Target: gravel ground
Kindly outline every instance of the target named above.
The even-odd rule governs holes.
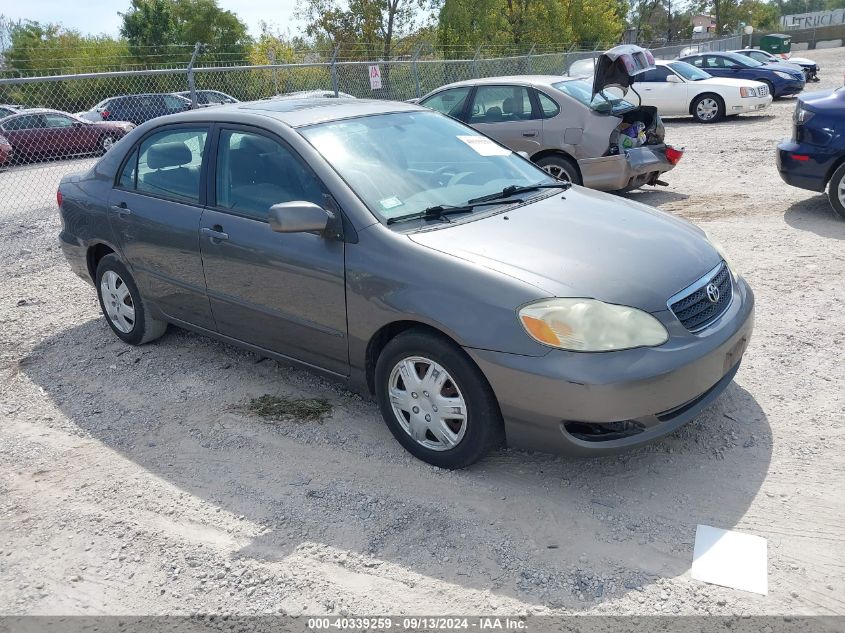
[[[175,328],[156,344],[134,349],[119,342],[100,317],[93,289],[71,274],[54,245],[56,210],[0,212],[0,523],[0,614],[167,614],[171,613],[446,614],[580,613],[601,614],[845,614],[844,474],[845,221],[837,220],[824,197],[783,185],[774,166],[774,143],[789,135],[794,99],[777,101],[769,112],[712,126],[670,120],[666,137],[688,151],[663,190],[632,193],[630,197],[694,220],[724,244],[758,295],[756,332],[734,385],[698,419],[657,444],[613,458],[578,460],[504,449],[464,472],[444,472],[415,461],[392,439],[375,406],[321,379]],[[700,583],[689,578],[695,527],[700,523],[764,536],[769,544],[769,594],[765,597]],[[329,399],[334,409],[322,422],[268,422],[245,411],[245,402],[261,394]],[[845,66],[843,48],[812,52],[823,68],[821,88],[840,84]],[[80,161],[68,161],[50,169],[72,169]]]

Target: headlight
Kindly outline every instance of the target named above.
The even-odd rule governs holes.
[[[780,71],[773,71],[776,75],[784,79],[793,80],[797,79],[796,78],[788,73]]]
[[[635,308],[605,303],[594,299],[572,298],[553,298],[536,302],[523,307],[519,312],[519,318],[529,335],[542,344],[571,351],[592,352],[608,351],[660,345],[668,341],[668,334],[664,326],[653,316]]]
[[[740,93],[741,97],[757,97],[757,92],[754,87],[740,87]]]

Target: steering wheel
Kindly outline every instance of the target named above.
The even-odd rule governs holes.
[[[457,173],[454,167],[449,165],[445,165],[436,169],[433,173],[436,183],[440,186],[446,186],[452,184],[451,180]]]

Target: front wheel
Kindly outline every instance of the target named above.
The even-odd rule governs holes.
[[[536,163],[539,167],[548,173],[556,179],[580,185],[582,181],[580,173],[575,162],[567,157],[560,155],[552,155],[539,159]]]
[[[101,309],[114,333],[126,343],[136,345],[147,343],[162,336],[167,328],[167,323],[151,317],[130,272],[116,255],[110,254],[102,258],[98,264],[96,276],[96,286]]]
[[[837,168],[832,176],[828,186],[828,198],[835,212],[843,219],[845,219],[845,162]]]
[[[700,123],[714,123],[725,117],[725,107],[723,102],[718,96],[711,94],[705,94],[697,97],[692,103],[691,110],[694,119]]]
[[[402,446],[417,458],[435,466],[448,469],[462,468],[479,460],[504,441],[503,424],[497,401],[485,377],[461,349],[443,337],[421,330],[407,330],[388,342],[378,359],[375,371],[376,394],[382,415],[389,429]]]
[[[99,149],[102,154],[106,153],[112,148],[116,141],[116,139],[111,134],[105,134],[101,139],[99,145],[100,145]]]

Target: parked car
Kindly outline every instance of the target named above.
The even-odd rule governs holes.
[[[126,121],[137,125],[157,117],[184,111],[191,109],[192,105],[190,100],[175,94],[165,93],[152,93],[146,94],[118,96],[105,99],[88,111],[77,114],[81,118],[92,121]]]
[[[799,93],[804,89],[805,79],[803,72],[795,67],[785,64],[765,64],[740,54],[725,52],[715,53],[711,52],[679,58],[686,62],[704,70],[713,76],[718,77],[744,79],[765,83],[769,89],[769,93],[775,98]]]
[[[202,106],[213,105],[221,105],[240,102],[239,100],[232,96],[222,92],[214,90],[196,90],[197,103]],[[191,101],[191,91],[182,91],[174,93],[175,94]]]
[[[188,112],[140,125],[88,173],[64,176],[57,193],[62,221],[60,244],[72,270],[95,286],[107,324],[124,343],[139,344],[161,337],[170,322],[270,356],[315,370],[377,399],[386,423],[399,442],[418,458],[445,469],[467,466],[500,444],[585,455],[603,455],[648,442],[691,420],[729,386],[752,332],[754,297],[749,287],[701,230],[677,217],[637,203],[557,181],[524,158],[460,122],[417,105],[387,100],[309,100],[264,101]]]
[[[656,109],[651,106],[637,106],[623,99],[618,91],[608,89],[617,85],[624,93],[635,75],[654,68],[652,59],[632,74],[623,70],[616,72],[622,59],[609,51],[599,59],[599,69],[593,82],[569,77],[533,75],[476,79],[446,85],[421,98],[418,103],[464,122],[515,151],[525,152],[534,162],[555,177],[604,191],[625,191],[647,184],[658,184],[662,174],[672,169],[681,157],[682,151],[664,144],[665,130]],[[643,123],[645,144],[627,149],[620,149],[623,131],[639,123]]]
[[[642,105],[655,106],[661,116],[682,116],[691,115],[699,123],[712,123],[733,115],[763,110],[771,105],[772,97],[766,84],[749,80],[725,77],[716,77],[683,61],[655,61],[656,68],[638,76],[633,88],[640,95]]]
[[[765,64],[790,64],[799,68],[804,72],[806,81],[819,81],[818,74],[820,68],[817,63],[807,58],[795,57],[790,55],[782,57],[763,50],[747,48],[733,51],[732,52],[743,55]]]
[[[13,155],[13,151],[8,139],[0,133],[0,167],[5,166],[11,162]]]
[[[6,104],[0,104],[0,119],[10,115],[19,113],[23,110],[22,106]]]
[[[121,138],[135,126],[130,123],[96,123],[80,119],[71,114],[55,110],[43,109],[29,109],[20,113],[0,120],[0,135],[6,139],[11,148],[9,160],[17,161],[42,157],[63,157],[101,152],[105,153]]]
[[[845,86],[838,89],[811,93],[802,96],[797,103],[793,118],[793,133],[791,138],[778,144],[777,163],[781,178],[787,183],[796,187],[821,192],[827,187],[829,200],[835,212],[845,219]]]

